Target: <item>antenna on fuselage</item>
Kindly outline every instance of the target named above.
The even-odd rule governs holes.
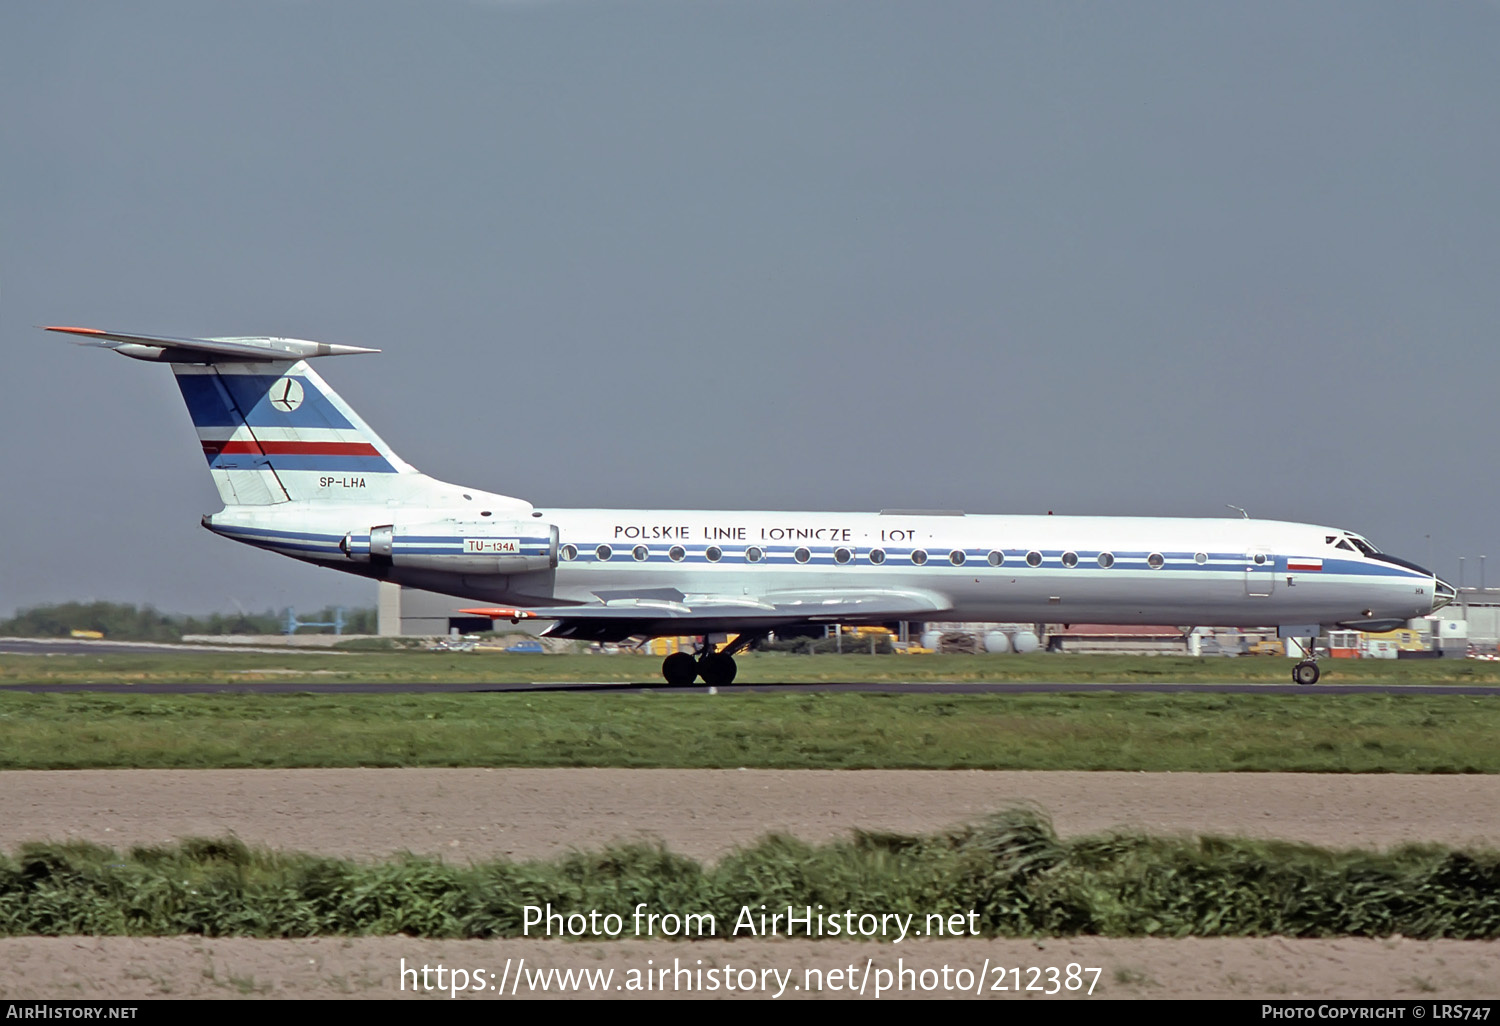
[[[1227,508],[1239,511],[1244,519],[1249,520],[1248,514],[1244,508],[1230,504],[1226,504]]]

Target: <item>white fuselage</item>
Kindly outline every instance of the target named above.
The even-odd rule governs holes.
[[[205,527],[233,539],[345,572],[494,604],[469,615],[550,620],[554,634],[600,640],[685,634],[705,637],[702,655],[672,654],[662,665],[668,683],[733,681],[733,651],[775,629],[824,623],[944,620],[1275,627],[1283,636],[1306,636],[1326,624],[1385,629],[1444,605],[1455,593],[1428,570],[1380,553],[1361,538],[1333,528],[1275,521],[1120,517],[990,516],[888,510],[879,514],[760,511],[540,510],[525,500],[431,479],[401,458],[306,361],[371,350],[296,339],[249,337],[195,339],[59,326],[53,329],[135,359],[169,364],[225,509],[202,519]],[[740,635],[721,652],[709,637],[723,631]]]
[[[482,493],[459,510],[287,504],[271,507],[232,507],[204,521],[213,530],[299,559],[474,600],[551,606],[657,596],[758,596],[800,590],[905,589],[943,596],[948,620],[1231,626],[1308,625],[1407,619],[1426,614],[1451,597],[1429,571],[1352,548],[1346,531],[1321,526],[1265,520],[810,512],[538,509],[522,515],[481,510],[486,496]],[[537,557],[547,552],[552,527],[555,568],[490,573],[464,549],[488,522],[482,513],[513,518],[498,534],[514,536]],[[388,563],[360,562],[377,525],[392,525],[395,540]]]

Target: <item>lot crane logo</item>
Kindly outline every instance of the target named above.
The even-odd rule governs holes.
[[[275,408],[284,412],[290,412],[299,408],[303,401],[304,395],[303,389],[299,381],[291,377],[286,377],[278,380],[269,388],[268,395],[272,404]]]

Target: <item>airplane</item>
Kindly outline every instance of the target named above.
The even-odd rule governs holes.
[[[494,605],[460,610],[497,619],[551,621],[546,635],[611,642],[666,636],[703,636],[700,649],[666,656],[661,673],[671,686],[730,684],[736,676],[735,654],[775,631],[804,626],[902,621],[1061,622],[1251,627],[1275,625],[1283,639],[1316,637],[1329,627],[1382,632],[1453,602],[1455,589],[1419,565],[1381,552],[1362,536],[1340,528],[1247,518],[971,515],[942,509],[835,512],[567,509],[537,508],[525,500],[430,478],[402,460],[307,363],[313,358],[379,352],[361,347],[266,337],[174,338],[55,326],[45,328],[135,359],[167,363],[173,371],[225,508],[201,517],[204,528],[230,539],[327,568]],[[1291,675],[1299,685],[1318,681],[1317,653],[1305,648]]]

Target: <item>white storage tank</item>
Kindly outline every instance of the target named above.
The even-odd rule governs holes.
[[[1008,653],[1012,650],[1010,637],[1001,631],[989,631],[983,637],[984,648],[987,653],[996,654]]]
[[[1040,641],[1036,633],[1030,630],[1017,631],[1012,637],[1011,641],[1014,651],[1018,653],[1028,653],[1037,651],[1040,646]]]

